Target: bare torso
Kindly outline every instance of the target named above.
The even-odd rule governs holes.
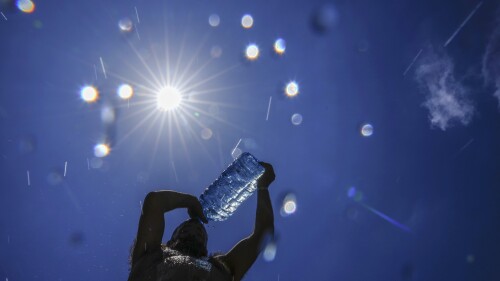
[[[224,266],[215,260],[207,257],[201,258],[196,258],[184,255],[177,251],[167,248],[166,250],[145,256],[143,260],[136,265],[132,270],[129,281],[146,281],[171,281],[175,280],[198,281],[233,281],[232,277]]]

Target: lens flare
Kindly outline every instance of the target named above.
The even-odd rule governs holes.
[[[274,260],[276,255],[277,250],[277,246],[275,242],[274,241],[270,241],[266,246],[263,253],[263,258],[268,262],[270,262]]]
[[[25,13],[30,13],[34,12],[35,8],[35,4],[31,1],[29,0],[18,0],[17,3],[17,5],[18,9]]]
[[[286,47],[286,41],[284,39],[280,38],[276,40],[274,44],[274,48],[275,52],[279,55],[283,55],[285,53]]]
[[[213,46],[210,53],[213,58],[220,58],[222,54],[222,50],[221,47],[217,46]]]
[[[118,24],[119,27],[122,32],[130,32],[132,30],[133,26],[133,25],[132,21],[128,18],[124,18],[120,20]]]
[[[259,50],[258,46],[254,44],[251,44],[247,46],[246,51],[246,57],[247,59],[252,61],[257,59],[259,55]]]
[[[126,84],[122,84],[118,89],[118,96],[122,99],[126,100],[130,99],[133,95],[133,89],[130,85]]]
[[[81,97],[85,102],[90,103],[95,102],[98,98],[99,94],[97,89],[92,86],[86,86],[82,88],[80,94]]]
[[[373,135],[374,129],[372,125],[370,124],[366,124],[362,126],[361,131],[362,136],[367,137],[369,137]]]
[[[181,104],[182,98],[181,93],[176,89],[172,87],[166,87],[161,90],[160,91],[157,96],[157,103],[158,107],[160,110],[169,111],[175,109]]]
[[[288,214],[293,214],[296,210],[296,203],[292,201],[289,201],[285,203],[284,207],[283,207],[285,212]]]
[[[248,29],[252,28],[254,21],[252,16],[248,14],[247,14],[243,16],[241,20],[241,25],[244,27],[242,28]]]
[[[206,140],[210,140],[208,139],[212,138],[213,134],[212,130],[208,128],[203,128],[201,132],[201,135],[202,139]]]
[[[97,157],[101,158],[106,156],[109,155],[110,149],[108,145],[107,144],[99,143],[101,144],[97,144],[94,148],[94,155]]]
[[[314,30],[319,33],[324,33],[330,30],[335,27],[339,19],[339,14],[337,8],[333,4],[327,3],[322,7],[318,10],[317,10],[313,16],[313,20],[312,22]]]
[[[284,217],[289,216],[295,213],[297,209],[297,207],[296,196],[293,193],[287,194],[283,200],[282,206],[280,210],[280,214]]]
[[[303,118],[301,114],[297,113],[296,113],[292,115],[291,120],[292,124],[297,126],[301,124],[303,120]]]
[[[220,22],[220,18],[219,15],[215,14],[213,14],[209,16],[209,22],[210,26],[215,27],[219,26]]]
[[[295,81],[291,81],[286,85],[285,90],[285,92],[288,97],[293,97],[299,94],[299,86]]]
[[[347,196],[350,198],[354,198],[354,196],[355,196],[357,192],[355,187],[350,187],[347,192]]]
[[[101,120],[103,123],[107,125],[112,124],[115,122],[116,116],[115,110],[112,106],[108,105],[105,105],[101,110]]]

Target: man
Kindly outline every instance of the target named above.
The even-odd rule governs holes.
[[[256,218],[253,233],[239,242],[227,253],[208,256],[207,247],[208,235],[201,221],[208,223],[203,213],[201,204],[195,196],[168,190],[164,190],[148,193],[144,201],[142,213],[140,218],[137,236],[132,249],[131,261],[131,270],[128,281],[168,281],[172,280],[181,281],[197,280],[240,281],[259,255],[261,248],[261,244],[266,235],[274,235],[274,222],[273,211],[268,188],[275,178],[273,167],[269,163],[259,162],[265,168],[265,172],[258,180],[257,203]],[[190,219],[179,225],[174,231],[170,240],[165,244],[161,243],[165,225],[164,213],[178,208],[187,208]]]

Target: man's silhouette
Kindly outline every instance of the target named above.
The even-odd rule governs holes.
[[[274,235],[274,222],[273,211],[269,195],[268,188],[275,178],[273,167],[269,163],[259,162],[265,169],[265,173],[257,180],[258,194],[255,226],[252,234],[239,242],[227,254],[214,254],[209,256],[207,250],[208,235],[201,221],[207,223],[200,203],[196,197],[191,195],[168,190],[164,190],[148,193],[145,198],[137,235],[132,248],[131,263],[131,270],[128,281],[168,281],[172,280],[181,281],[197,280],[240,281],[259,255],[261,248],[261,243],[266,235]],[[179,225],[174,231],[170,240],[165,245],[161,242],[165,226],[164,213],[178,208],[187,208],[190,219]]]

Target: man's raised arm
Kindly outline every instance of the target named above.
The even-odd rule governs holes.
[[[225,263],[229,268],[233,275],[233,281],[238,281],[242,279],[245,274],[255,261],[260,253],[262,240],[267,235],[274,235],[274,220],[273,211],[268,189],[269,185],[274,181],[275,177],[273,168],[269,163],[260,162],[261,165],[265,167],[266,171],[259,179],[257,183],[258,187],[258,194],[256,216],[255,224],[253,233],[248,237],[239,242],[225,255],[216,257]]]
[[[196,197],[188,194],[167,190],[161,190],[148,193],[144,201],[141,214],[136,241],[132,256],[132,267],[137,261],[137,260],[149,251],[160,247],[164,231],[165,225],[164,215],[165,213],[178,208],[187,208],[188,212],[191,217],[195,216],[200,218],[206,223],[207,221],[203,214],[200,203]]]

